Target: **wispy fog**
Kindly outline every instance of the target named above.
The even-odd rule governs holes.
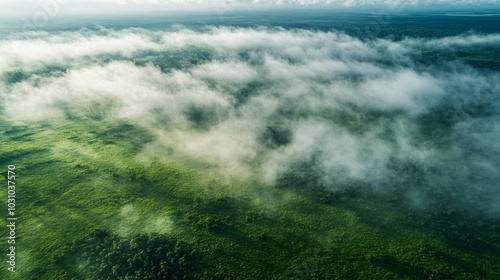
[[[283,178],[298,176],[339,194],[353,188],[366,195],[398,196],[416,208],[432,208],[438,200],[446,199],[454,207],[498,216],[500,212],[500,147],[498,140],[500,133],[499,95],[500,75],[496,70],[474,68],[462,62],[426,58],[422,52],[453,53],[464,47],[471,48],[500,45],[500,35],[466,35],[429,40],[407,39],[400,41],[381,40],[363,41],[341,33],[259,28],[211,28],[201,32],[180,27],[169,32],[134,29],[115,31],[106,29],[61,33],[30,32],[2,40],[0,46],[0,72],[3,77],[0,92],[4,114],[13,122],[56,121],[87,116],[109,122],[124,121],[147,128],[156,136],[156,141],[143,150],[168,149],[175,156],[211,164],[222,174],[233,176],[255,176],[272,185],[279,184]]]

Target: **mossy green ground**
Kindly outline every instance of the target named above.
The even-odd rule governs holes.
[[[247,178],[243,180],[224,178],[165,154],[153,156],[144,149],[153,138],[148,132],[128,124],[111,124],[90,118],[52,123],[16,124],[1,120],[0,163],[3,169],[2,185],[6,185],[5,175],[9,164],[16,165],[17,216],[16,273],[8,272],[5,260],[0,271],[0,279],[98,279],[86,269],[78,245],[99,229],[124,238],[140,234],[158,234],[172,237],[189,245],[195,258],[190,277],[208,279],[500,279],[500,242],[498,226],[493,220],[478,220],[406,210],[396,203],[348,196],[324,201],[317,196],[267,185],[256,179]],[[6,207],[6,187],[0,196],[4,215],[1,241],[4,261],[7,248]]]

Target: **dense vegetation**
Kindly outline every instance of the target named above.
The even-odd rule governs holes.
[[[81,262],[83,263],[81,273],[82,277],[93,279],[115,279],[119,278],[126,279],[193,279],[195,276],[195,269],[191,264],[192,258],[190,250],[188,246],[170,237],[156,234],[150,235],[139,235],[128,238],[123,238],[108,232],[97,230],[91,233],[91,237],[80,244],[73,245],[72,247],[80,251],[70,251],[64,261],[72,265],[76,265]],[[70,263],[74,260],[73,264]]]
[[[47,124],[19,126],[3,121],[3,137],[9,144],[1,146],[1,165],[16,164],[18,170],[19,216],[24,218],[19,222],[19,250],[17,279],[188,279],[193,277],[204,279],[347,279],[495,279],[499,277],[498,253],[500,241],[498,221],[477,217],[465,217],[446,208],[446,198],[442,198],[443,210],[432,213],[408,209],[398,203],[398,196],[385,201],[357,193],[355,186],[340,193],[331,193],[315,183],[314,178],[304,178],[305,172],[297,172],[283,177],[275,188],[258,182],[243,182],[222,180],[170,158],[145,159],[141,152],[139,139],[148,139],[147,132],[131,126],[111,125],[88,119],[76,122],[66,122],[56,126]],[[2,270],[2,278],[7,277],[6,270]]]

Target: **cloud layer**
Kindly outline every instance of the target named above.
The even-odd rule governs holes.
[[[148,128],[157,138],[146,150],[170,150],[174,156],[208,163],[222,173],[232,176],[256,176],[272,185],[291,177],[299,187],[306,187],[308,180],[337,194],[353,188],[365,193],[386,196],[399,195],[417,207],[430,207],[445,197],[458,207],[499,215],[498,185],[500,162],[498,98],[500,75],[497,71],[473,68],[461,62],[426,60],[423,51],[458,52],[462,48],[484,47],[500,43],[500,35],[467,35],[430,40],[408,39],[400,41],[379,40],[363,41],[337,32],[315,32],[306,30],[213,28],[200,31],[179,28],[169,32],[132,29],[117,31],[104,29],[52,34],[35,31],[3,40],[0,49],[3,85],[0,93],[6,116],[12,121],[25,122],[82,117],[99,118],[110,122],[125,121]],[[307,178],[300,184],[300,176]]]
[[[210,7],[220,7],[232,8],[240,6],[252,6],[256,7],[263,6],[285,6],[296,5],[303,6],[326,5],[349,7],[382,6],[393,7],[422,7],[439,5],[442,6],[475,6],[494,5],[499,4],[499,0],[483,0],[479,1],[471,0],[441,0],[437,1],[423,0],[411,0],[407,1],[399,0],[76,0],[72,1],[64,0],[47,0],[41,1],[31,0],[23,1],[23,3],[13,0],[0,0],[0,6],[11,9],[15,8],[28,10],[43,9],[52,10],[64,7],[68,9],[72,7],[78,7],[86,11],[100,12],[104,9],[108,9],[112,7],[124,9],[142,8],[146,7],[157,8],[163,6],[171,8],[176,6],[180,8],[183,6],[188,6],[192,8],[201,7],[205,8]]]

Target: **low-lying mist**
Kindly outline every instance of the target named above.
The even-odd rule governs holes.
[[[55,33],[37,32],[25,33],[3,39],[0,44],[1,101],[3,114],[12,122],[61,121],[83,117],[96,118],[108,122],[126,122],[149,129],[156,137],[155,142],[144,144],[144,151],[175,156],[209,164],[226,176],[257,177],[271,185],[297,188],[320,187],[337,194],[354,191],[367,196],[396,197],[414,209],[433,209],[443,202],[451,209],[499,217],[500,211],[500,146],[499,73],[497,69],[473,67],[462,61],[457,61],[438,55],[459,52],[464,48],[487,48],[500,44],[500,34],[487,35],[473,34],[429,40],[411,38],[400,41],[378,40],[364,41],[338,32],[319,32],[303,30],[267,29],[209,28],[202,32],[179,28],[166,32],[135,29],[117,31],[105,29]]]

